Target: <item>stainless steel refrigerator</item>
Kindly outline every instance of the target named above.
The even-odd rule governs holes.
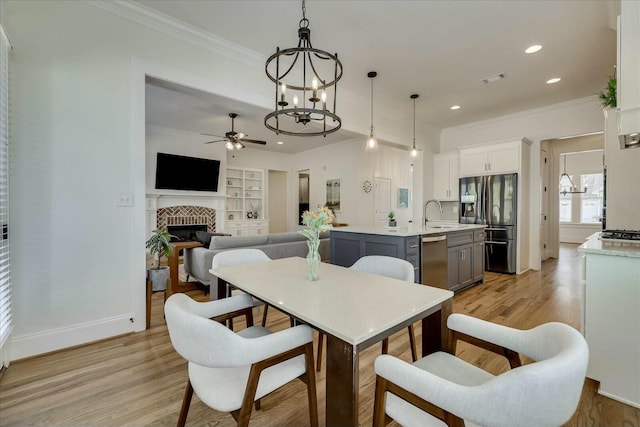
[[[517,183],[518,175],[514,174],[507,174],[460,178],[460,223],[486,224],[485,233],[485,270],[504,273],[516,273],[517,237],[516,233],[517,201]]]

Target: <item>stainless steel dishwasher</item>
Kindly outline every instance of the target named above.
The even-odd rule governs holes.
[[[440,234],[436,235],[422,236],[422,260],[421,264],[422,278],[422,284],[436,287],[444,289],[448,289],[447,272],[447,238],[446,234]]]

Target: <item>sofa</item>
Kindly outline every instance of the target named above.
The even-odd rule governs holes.
[[[284,232],[264,235],[242,236],[216,235],[210,235],[210,241],[206,238],[200,240],[204,246],[184,250],[184,269],[186,274],[206,285],[217,284],[217,278],[209,273],[214,255],[220,252],[234,249],[249,248],[261,249],[269,258],[274,259],[298,256],[306,257],[308,252],[307,239],[301,234],[297,232]],[[329,232],[323,232],[320,237],[319,253],[322,261],[329,261]],[[211,294],[214,299],[216,293],[213,286]]]

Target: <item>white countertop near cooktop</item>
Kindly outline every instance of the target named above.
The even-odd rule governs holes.
[[[405,237],[410,236],[440,234],[473,229],[481,229],[486,227],[486,225],[476,224],[466,224],[437,222],[429,222],[426,227],[413,224],[403,225],[399,225],[395,227],[390,227],[382,225],[356,226],[338,227],[331,231],[381,235],[400,236]]]
[[[578,251],[582,253],[607,255],[616,256],[640,258],[640,242],[627,240],[629,241],[618,240],[614,241],[602,240],[600,238],[600,231],[591,235],[583,244],[578,247]]]

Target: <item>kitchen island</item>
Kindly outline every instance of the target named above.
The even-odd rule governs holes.
[[[483,280],[484,262],[484,225],[433,222],[424,227],[411,224],[397,227],[377,226],[357,226],[343,227],[338,230],[331,230],[330,236],[331,254],[331,263],[348,267],[364,255],[382,255],[395,257],[407,260],[415,267],[415,282],[457,291]]]
[[[600,241],[600,233],[595,233],[577,249],[585,256],[586,289],[585,294],[584,333],[590,350],[587,376],[600,382],[598,393],[633,406],[640,409],[640,243],[627,241]]]

